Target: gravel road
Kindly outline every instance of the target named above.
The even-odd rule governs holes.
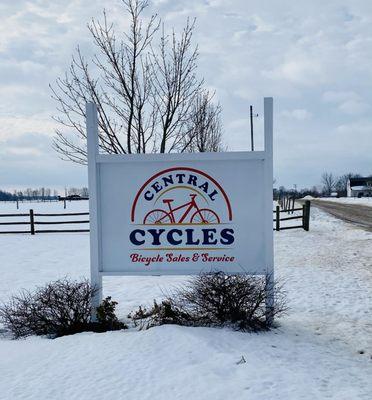
[[[359,226],[369,231],[372,231],[372,207],[362,205],[358,204],[345,204],[328,201],[318,200],[311,200],[312,205],[317,207],[327,212],[332,215],[345,221]]]

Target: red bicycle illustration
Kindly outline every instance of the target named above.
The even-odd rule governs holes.
[[[171,199],[164,199],[163,203],[168,205],[169,211],[161,209],[154,209],[147,213],[144,219],[143,224],[182,224],[185,220],[192,210],[195,210],[190,219],[190,223],[195,224],[205,224],[220,223],[220,219],[218,215],[212,210],[207,208],[199,208],[195,200],[197,196],[196,194],[190,194],[191,200],[184,204],[175,208],[172,208],[171,203],[175,200]],[[184,209],[182,208],[186,208],[185,212],[181,216],[177,222],[174,213],[179,210]]]

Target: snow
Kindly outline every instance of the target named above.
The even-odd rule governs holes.
[[[282,400],[317,399],[351,400],[370,399],[372,367],[372,305],[370,300],[372,292],[372,234],[344,223],[313,207],[309,232],[294,230],[275,232],[276,275],[286,281],[290,310],[278,329],[262,334],[251,334],[222,329],[163,326],[140,332],[132,328],[126,331],[99,334],[85,333],[52,340],[36,337],[14,341],[4,335],[0,340],[0,400],[123,399],[129,400],[148,399],[161,400],[278,399]],[[0,265],[2,276],[0,283],[0,301],[22,288],[29,289],[66,275],[75,278],[89,276],[89,234],[39,234],[34,236],[28,235],[1,235]],[[185,279],[185,277],[109,277],[104,279],[104,295],[110,295],[120,303],[119,312],[121,319],[140,304],[147,304]],[[33,208],[42,210],[63,209],[59,203],[32,204]],[[67,211],[85,210],[83,201],[67,204]],[[7,207],[16,207],[0,204],[0,214]],[[246,363],[239,363],[243,355]]]
[[[360,198],[352,197],[348,197],[336,198],[327,197],[323,198],[318,198],[315,200],[327,201],[331,201],[339,203],[348,204],[355,204],[371,206],[372,208],[372,197],[364,197]]]

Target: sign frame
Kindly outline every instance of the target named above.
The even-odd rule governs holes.
[[[114,272],[103,271],[102,264],[101,212],[100,195],[100,177],[101,165],[105,163],[131,163],[151,161],[163,162],[178,161],[189,161],[200,160],[200,153],[140,154],[99,154],[97,106],[93,102],[87,102],[86,109],[87,144],[88,166],[89,201],[90,223],[90,276],[92,285],[98,289],[92,300],[92,311],[102,302],[102,276],[126,276],[155,275],[150,273]],[[264,216],[263,227],[265,244],[264,248],[266,271],[266,318],[270,324],[273,319],[274,295],[274,265],[273,242],[273,228],[272,224],[273,216],[272,208],[273,172],[273,97],[264,97],[264,141],[265,145],[263,151],[212,153],[202,153],[203,160],[235,159],[240,156],[246,160],[263,160],[264,188]],[[94,311],[91,318],[95,318]]]

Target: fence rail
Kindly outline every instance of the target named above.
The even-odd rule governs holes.
[[[29,209],[29,213],[9,214],[0,214],[0,217],[28,217],[28,221],[14,221],[0,222],[0,226],[8,226],[29,225],[29,230],[23,230],[1,231],[0,229],[0,234],[21,234],[28,233],[34,235],[37,233],[56,233],[89,232],[89,229],[38,229],[38,225],[60,225],[89,224],[89,219],[77,220],[47,221],[43,220],[41,221],[34,218],[37,217],[59,217],[82,216],[89,216],[89,212],[77,213],[35,213],[33,209]]]

